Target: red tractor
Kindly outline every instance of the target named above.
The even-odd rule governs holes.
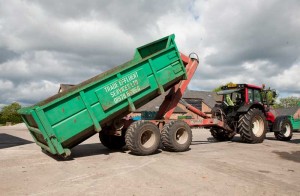
[[[221,87],[221,91],[217,93],[223,97],[223,101],[217,104],[212,110],[212,117],[216,118],[225,124],[222,126],[214,126],[210,127],[211,134],[217,141],[227,141],[232,139],[236,133],[240,134],[242,141],[249,143],[262,143],[267,132],[270,131],[274,132],[275,137],[279,140],[290,140],[292,137],[292,126],[288,116],[279,116],[276,118],[270,111],[270,106],[273,102],[273,98],[277,95],[274,90],[266,90],[262,87],[249,84],[233,84],[231,83]]]

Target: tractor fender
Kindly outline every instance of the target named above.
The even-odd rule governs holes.
[[[248,112],[251,108],[256,108],[260,109],[263,113],[265,113],[265,109],[264,108],[261,104],[255,103],[248,103],[250,104],[246,104],[240,107],[237,111],[239,113],[244,113]]]

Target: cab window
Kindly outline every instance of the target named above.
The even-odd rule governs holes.
[[[262,102],[261,95],[260,91],[258,90],[254,90],[254,101],[256,102],[260,102],[261,103]]]
[[[260,91],[255,89],[248,89],[248,101],[252,103],[254,102],[258,102],[262,103],[262,99]]]
[[[253,89],[248,89],[248,102],[253,102]]]

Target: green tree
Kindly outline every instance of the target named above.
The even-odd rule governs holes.
[[[298,105],[300,101],[300,97],[289,96],[291,97],[281,98],[279,99],[279,103],[276,103],[274,106],[274,108],[284,108],[293,107]]]
[[[2,118],[2,113],[0,111],[0,125],[4,124],[5,123],[3,119]]]
[[[22,118],[21,117],[17,112],[21,107],[21,105],[19,103],[15,102],[11,104],[3,107],[1,111],[1,116],[0,114],[1,119],[0,121],[4,123],[7,122],[12,122],[14,124],[22,122]]]
[[[263,92],[262,90],[262,94],[263,100],[265,100],[268,104],[273,105],[275,104],[276,99],[278,96],[277,92],[274,90],[272,90],[269,86],[269,88],[264,90]]]

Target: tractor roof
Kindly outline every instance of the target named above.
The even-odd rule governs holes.
[[[257,89],[259,90],[264,89],[260,86],[258,86],[250,84],[240,84],[230,83],[226,85],[221,87],[222,90],[235,89],[242,89],[248,87],[246,88]]]
[[[259,89],[259,90],[263,89],[262,86],[260,86],[249,84],[245,84],[248,88]]]

